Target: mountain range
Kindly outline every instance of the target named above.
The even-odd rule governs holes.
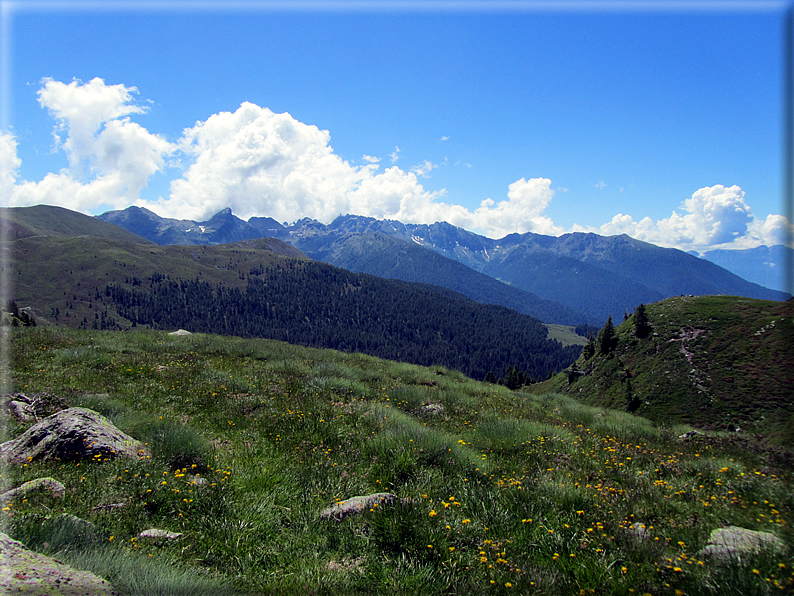
[[[415,282],[430,283],[452,289],[476,301],[506,306],[549,323],[601,325],[609,316],[616,318],[632,311],[639,303],[652,303],[675,295],[734,295],[778,301],[787,299],[789,294],[751,282],[714,263],[676,249],[663,248],[622,235],[606,237],[590,233],[573,233],[556,237],[530,233],[512,234],[500,239],[491,239],[441,221],[434,224],[411,224],[352,215],[340,216],[328,225],[306,218],[286,226],[268,217],[251,217],[246,223],[226,208],[204,222],[163,218],[144,208],[131,207],[97,216],[100,221],[112,223],[158,244],[212,245],[265,236],[278,238],[296,247],[308,257],[353,271]],[[761,255],[765,258],[784,258],[784,251],[777,250]],[[712,256],[725,259],[721,253]]]

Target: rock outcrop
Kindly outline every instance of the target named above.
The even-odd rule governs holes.
[[[120,595],[107,581],[89,572],[77,570],[50,557],[26,549],[23,544],[0,532],[0,587],[6,595],[47,596],[116,596]]]
[[[46,418],[29,428],[17,438],[0,445],[0,457],[12,464],[20,464],[38,460],[55,459],[66,461],[75,461],[95,457],[112,458],[123,457],[135,459],[147,454],[144,444],[123,433],[107,419],[96,412],[85,408],[68,408]]]

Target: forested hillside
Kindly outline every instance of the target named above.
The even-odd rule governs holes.
[[[12,276],[14,298],[43,324],[52,323],[87,329],[128,329],[134,326],[209,332],[220,334],[280,339],[303,345],[361,352],[406,362],[447,366],[481,380],[489,371],[500,379],[511,366],[538,380],[569,365],[582,349],[578,346],[563,347],[559,342],[547,339],[547,328],[538,320],[503,307],[479,304],[453,292],[350,272],[306,259],[295,249],[282,241],[267,239],[216,246],[158,246],[87,237],[75,238],[36,237],[18,240],[3,247],[14,266]]]
[[[302,345],[366,353],[387,359],[425,365],[436,364],[462,371],[470,377],[482,379],[490,372],[501,378],[510,365],[538,380],[567,366],[580,352],[580,346],[562,347],[558,342],[547,339],[547,328],[537,320],[505,308],[479,304],[459,296],[445,297],[434,291],[372,276],[355,274],[323,264],[294,261],[269,268],[248,277],[245,287],[214,286],[198,279],[175,281],[156,275],[129,289],[109,284],[104,291],[120,316],[134,325],[144,325],[159,329],[183,328],[200,332],[247,337],[265,337]]]

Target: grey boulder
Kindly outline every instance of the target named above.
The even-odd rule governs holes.
[[[92,410],[76,407],[63,410],[46,418],[29,428],[17,438],[0,445],[0,458],[12,464],[20,464],[38,460],[57,459],[65,461],[77,461],[93,457],[138,459],[148,454],[144,444],[127,435],[114,426],[108,419]]]
[[[118,594],[107,581],[89,572],[77,570],[50,557],[26,549],[23,544],[10,538],[6,534],[0,533],[0,586],[6,595],[49,596],[118,596]]]
[[[44,477],[26,482],[15,488],[0,494],[0,504],[21,497],[25,497],[30,493],[39,491],[43,492],[47,492],[54,497],[62,497],[65,489],[61,483],[54,479],[49,477]]]
[[[755,531],[735,526],[731,526],[712,530],[707,546],[698,553],[703,558],[708,557],[721,561],[741,559],[742,555],[759,554],[762,550],[785,551],[785,543],[772,533]]]

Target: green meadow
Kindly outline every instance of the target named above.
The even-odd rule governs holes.
[[[748,436],[711,431],[681,440],[688,427],[655,422],[623,412],[587,406],[560,394],[535,395],[469,379],[456,371],[402,364],[363,355],[299,347],[276,341],[203,335],[173,336],[157,331],[83,331],[59,327],[9,329],[9,392],[36,398],[42,416],[66,406],[84,406],[104,414],[122,430],[148,444],[151,455],[135,461],[33,462],[0,470],[0,492],[39,477],[51,476],[66,486],[65,496],[39,495],[2,504],[2,530],[29,547],[105,577],[123,594],[392,594],[738,595],[794,593],[794,532],[791,527],[794,492],[789,451]],[[762,552],[723,565],[699,556],[712,531],[729,525],[773,533],[787,544],[788,552]],[[320,518],[323,509],[354,496],[392,492],[399,500],[338,521]],[[144,541],[136,536],[150,527],[181,533],[176,540]],[[15,437],[28,426],[6,416],[3,441]],[[81,526],[63,513],[91,522]]]

